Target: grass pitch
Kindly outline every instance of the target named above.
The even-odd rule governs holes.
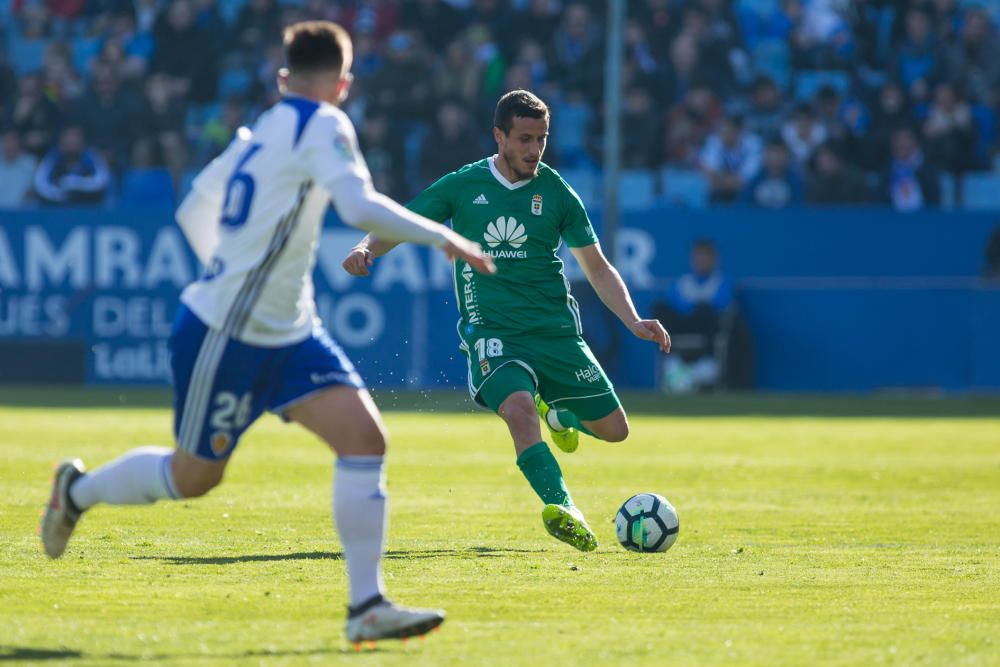
[[[626,397],[626,406],[636,408],[630,441],[615,446],[584,439],[577,454],[559,456],[571,490],[602,541],[596,553],[580,554],[546,536],[539,519],[541,506],[515,468],[512,448],[500,420],[485,413],[433,411],[457,404],[452,396],[411,400],[420,411],[389,412],[391,529],[386,572],[391,594],[405,604],[443,606],[450,616],[442,631],[426,642],[383,643],[357,655],[341,638],[346,578],[330,516],[331,455],[304,431],[264,417],[241,443],[224,484],[205,499],[138,508],[99,508],[85,516],[62,561],[47,561],[34,534],[53,461],[78,454],[93,468],[137,444],[170,443],[170,418],[163,395],[7,390],[0,393],[0,663],[219,665],[514,665],[819,664],[1000,665],[1000,403],[993,401],[830,400],[729,398],[718,401]],[[612,520],[619,503],[639,490],[663,493],[676,505],[681,519],[680,540],[667,554],[632,554],[616,545]],[[398,397],[385,395],[382,404],[401,405]]]

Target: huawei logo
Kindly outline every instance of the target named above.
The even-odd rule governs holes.
[[[527,236],[523,225],[518,223],[514,217],[506,218],[500,215],[495,222],[490,222],[487,226],[484,238],[490,248],[495,248],[505,241],[513,248],[518,250],[527,240]]]

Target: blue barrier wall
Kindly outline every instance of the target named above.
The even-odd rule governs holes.
[[[998,222],[993,216],[946,212],[905,215],[853,209],[769,212],[734,209],[691,212],[661,208],[629,215],[619,233],[618,266],[644,311],[686,267],[689,242],[698,237],[716,239],[726,268],[739,284],[739,300],[753,333],[761,389],[851,391],[903,387],[988,390],[1000,388],[1000,290],[979,281],[986,239]],[[166,340],[179,291],[199,270],[168,210],[0,212],[0,344],[69,340],[85,351],[88,383],[163,383],[169,380]],[[331,222],[325,230],[316,273],[318,302],[325,324],[350,353],[370,383],[377,386],[429,386],[465,384],[464,357],[456,350],[455,312],[449,266],[438,254],[403,245],[377,263],[371,279],[353,279],[340,269],[341,259],[360,234]],[[609,317],[592,293],[578,287],[586,331],[619,386],[653,387],[656,380],[657,356],[649,345],[633,338]],[[579,269],[569,262],[566,274],[579,281]],[[0,382],[10,375],[0,359]]]

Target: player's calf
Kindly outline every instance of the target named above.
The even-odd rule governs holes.
[[[385,592],[381,563],[384,546],[387,503],[384,454],[386,446],[385,430],[377,408],[366,390],[348,385],[340,385],[314,395],[293,405],[286,411],[286,415],[323,439],[337,455],[333,485],[333,516],[342,543],[348,574],[350,600],[355,609],[373,599],[381,599]],[[359,637],[359,639],[375,639],[379,637]]]
[[[204,495],[220,484],[223,478],[228,459],[213,461],[202,459],[182,450],[178,450],[173,453],[171,463],[174,486],[180,497],[187,498],[196,498]]]
[[[598,438],[608,442],[620,442],[626,440],[630,432],[628,420],[626,414],[622,408],[619,408],[602,419],[590,421],[582,421],[582,424]]]
[[[516,391],[508,396],[500,405],[497,412],[508,428],[514,441],[516,453],[520,454],[541,440],[541,431],[533,395],[526,391]]]
[[[147,446],[134,449],[95,470],[87,472],[79,459],[65,461],[57,468],[50,501],[42,519],[41,536],[46,552],[50,557],[57,558],[62,554],[82,513],[100,503],[115,505],[138,505],[151,504],[162,499],[175,499],[203,494],[220,481],[225,462],[201,461],[183,452],[164,447]],[[176,484],[175,468],[178,472],[181,485]],[[200,470],[200,475],[192,473]]]

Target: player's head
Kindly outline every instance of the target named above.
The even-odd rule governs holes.
[[[742,116],[736,113],[732,113],[725,116],[722,122],[719,133],[721,139],[724,144],[729,147],[735,146],[739,143],[743,130],[744,125]]]
[[[12,161],[21,153],[21,142],[19,134],[12,128],[8,128],[2,131],[2,138],[0,138],[0,154],[5,160]]]
[[[353,56],[351,39],[346,30],[338,24],[328,21],[306,21],[293,24],[285,29],[283,39],[287,67],[279,71],[278,83],[282,92],[291,92],[336,105],[345,99],[351,83],[350,69]]]
[[[790,161],[790,156],[787,146],[783,140],[777,137],[771,139],[765,146],[763,161],[766,172],[774,176],[778,176],[784,174],[788,169]]]
[[[493,133],[498,146],[498,157],[506,162],[518,180],[533,178],[537,173],[538,166],[547,143],[549,124],[549,111],[547,105],[535,95],[525,90],[514,90],[503,95],[496,106]]]
[[[59,136],[59,149],[68,159],[75,159],[82,155],[86,146],[86,140],[83,126],[78,123],[71,123],[62,129]]]
[[[691,248],[690,261],[692,271],[698,275],[703,276],[709,275],[718,268],[718,252],[715,244],[711,239],[702,238],[694,241]]]

